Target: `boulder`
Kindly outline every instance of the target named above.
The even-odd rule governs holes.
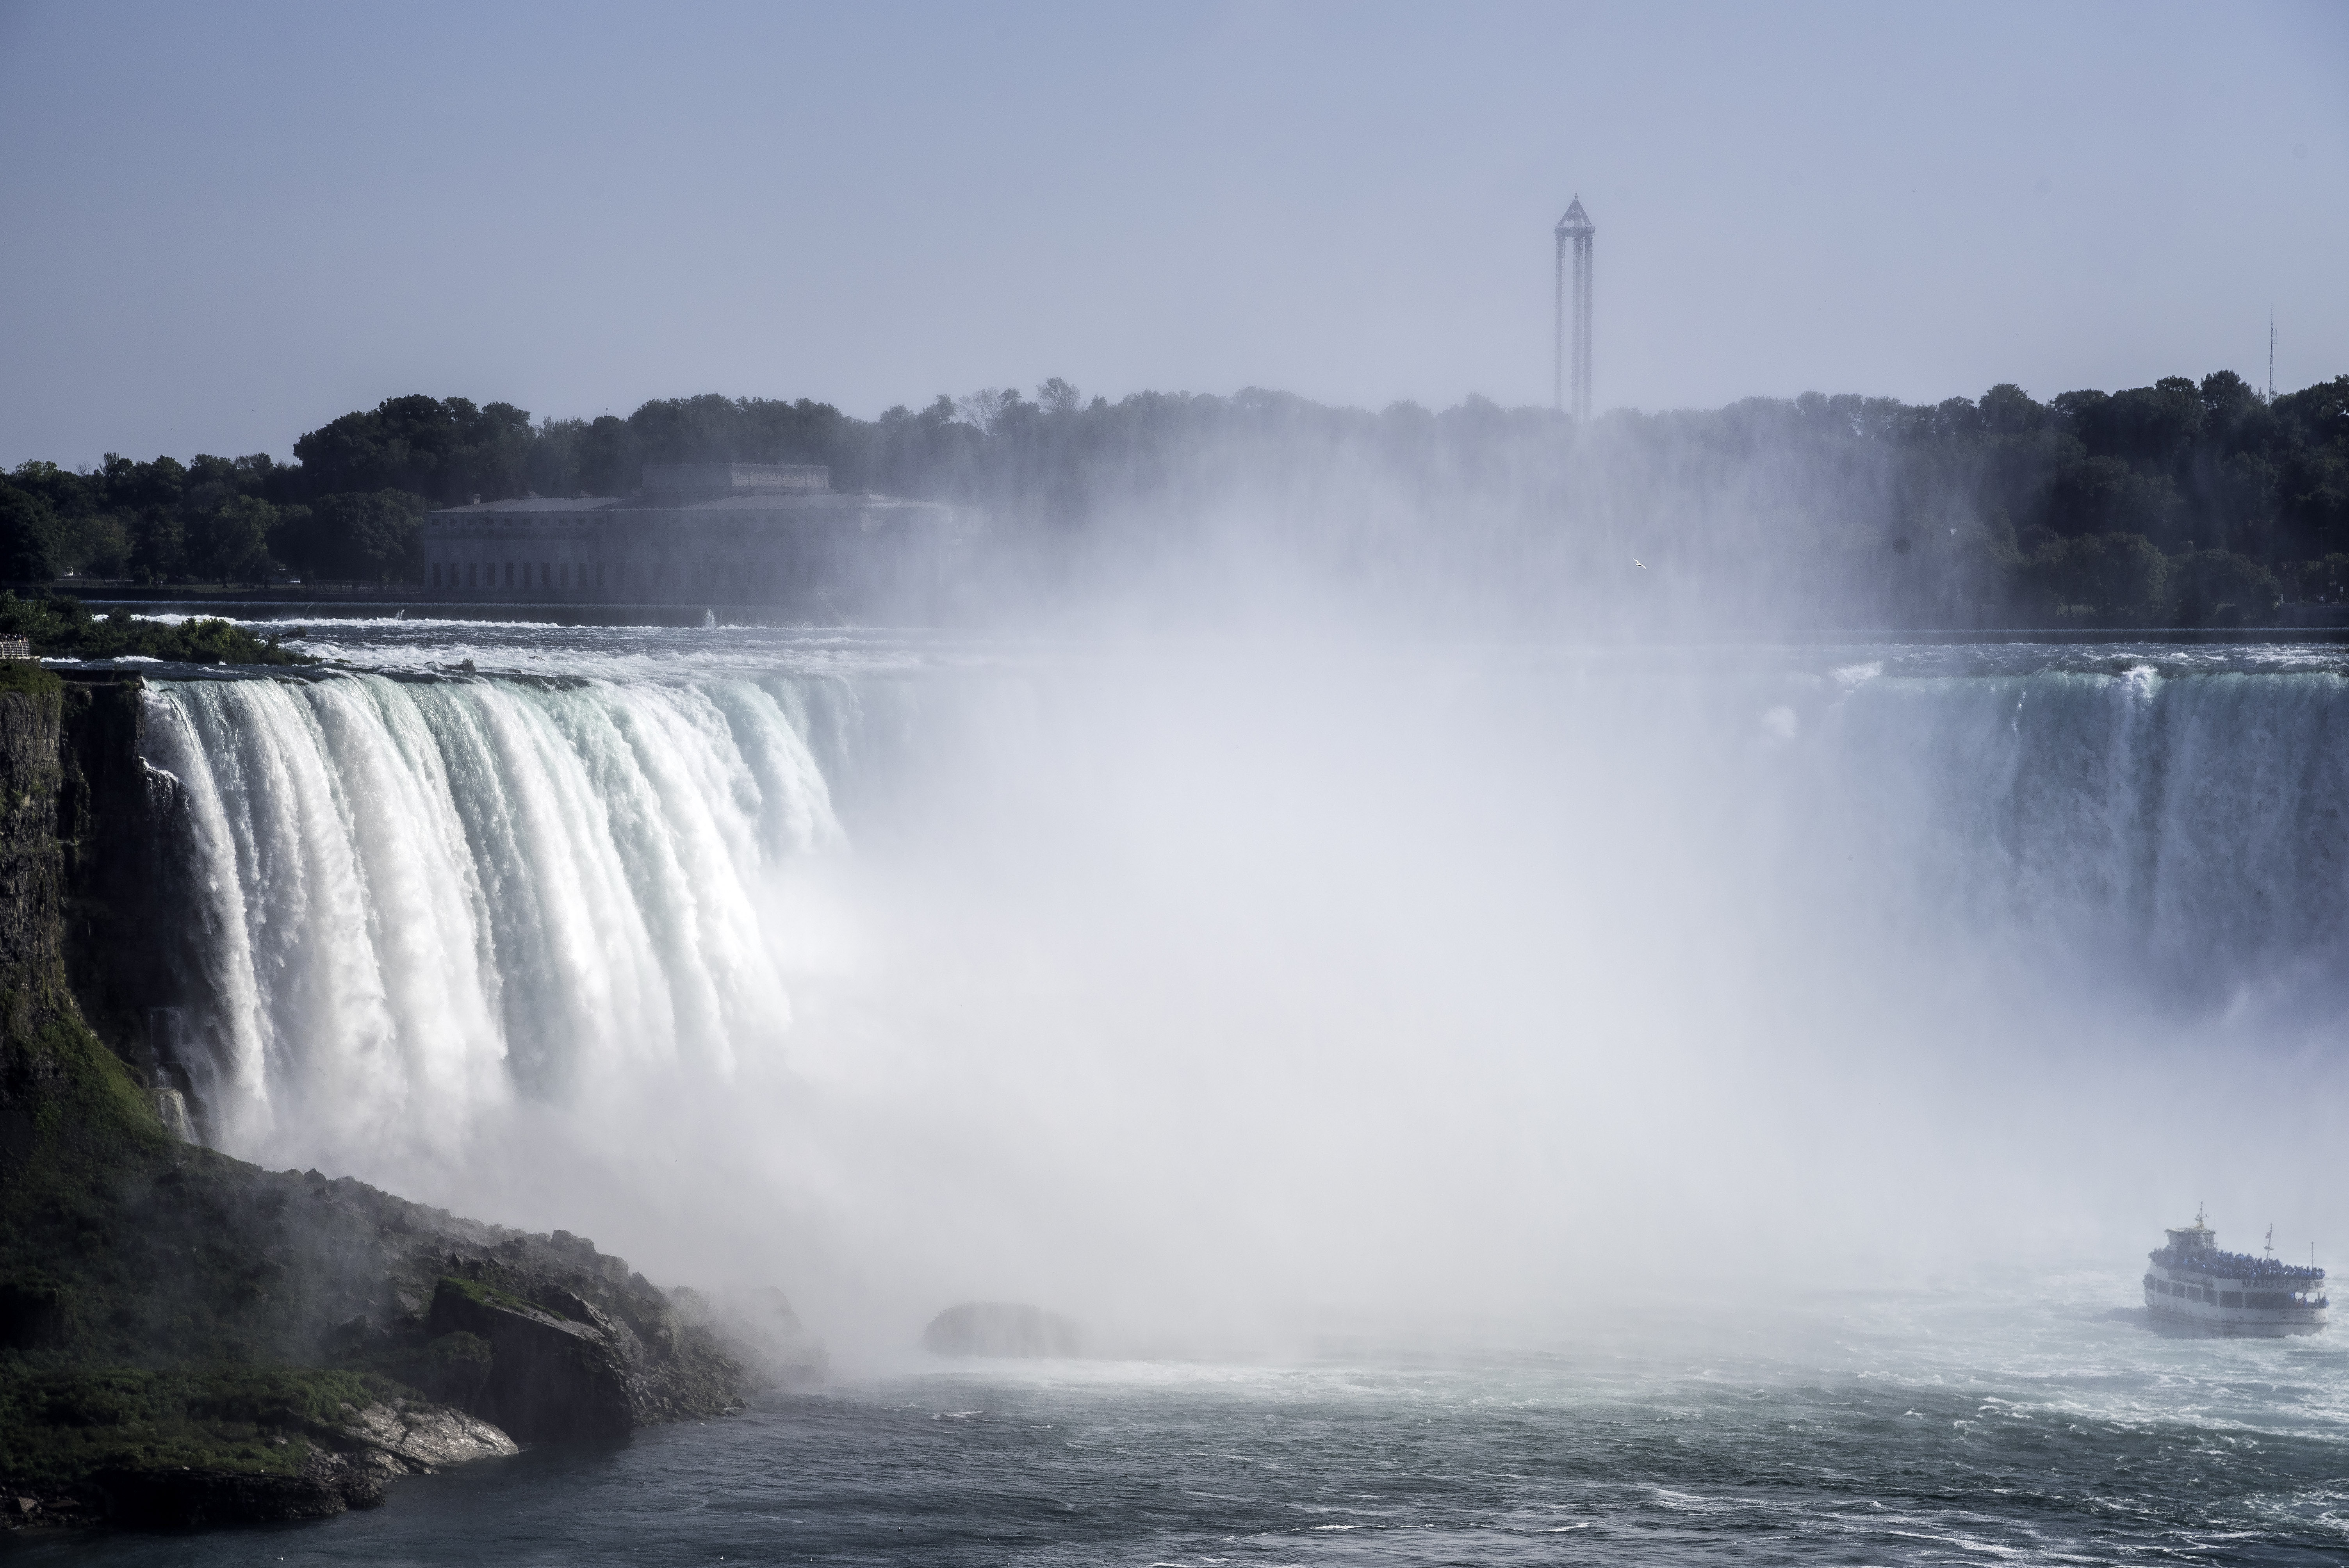
[[[924,1331],[924,1348],[936,1355],[1021,1357],[1073,1357],[1081,1354],[1081,1334],[1075,1322],[1030,1305],[1001,1303],[966,1303],[950,1307],[935,1317]]]
[[[484,1458],[511,1456],[520,1450],[512,1438],[494,1425],[460,1410],[405,1401],[375,1404],[360,1408],[345,1408],[344,1437],[356,1445],[397,1458],[408,1470],[427,1473],[442,1467]]]
[[[432,1299],[428,1330],[436,1336],[459,1333],[473,1334],[490,1346],[491,1363],[475,1412],[523,1441],[623,1435],[637,1423],[630,1393],[630,1362],[643,1356],[634,1335],[567,1293],[560,1303],[579,1319],[478,1281],[443,1275]]]

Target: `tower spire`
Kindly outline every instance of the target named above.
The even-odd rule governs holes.
[[[1596,232],[1577,194],[1555,230],[1557,248],[1556,318],[1554,346],[1554,407],[1566,410],[1568,387],[1567,321],[1568,304],[1567,263],[1570,242],[1573,260],[1572,415],[1579,422],[1588,420],[1590,410],[1592,242]]]

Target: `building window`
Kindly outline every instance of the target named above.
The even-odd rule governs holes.
[[[477,579],[477,567],[475,563],[468,562],[465,567],[465,585],[469,588],[476,586]]]
[[[441,585],[441,565],[436,562],[431,565],[431,586],[435,589],[439,589]]]
[[[538,570],[538,586],[543,590],[548,588],[552,583],[551,563],[541,562]]]

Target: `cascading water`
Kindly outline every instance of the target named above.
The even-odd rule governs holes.
[[[1237,1255],[1268,1295],[1547,1304],[1571,1294],[1580,1246],[1637,1249],[1652,1275],[1738,1255],[1766,1270],[1773,1213],[1806,1203],[1871,1248],[2012,1237],[2014,1216],[2129,1233],[2186,1104],[2131,1063],[2228,1061],[2192,1099],[2191,1135],[2261,1109],[2263,1140],[2312,1137],[2245,1061],[2286,1056],[2336,1014],[2349,907],[2349,680],[2313,661],[2275,668],[2255,655],[1879,649],[1720,664],[1702,655],[1371,655],[1355,663],[1221,655],[971,655],[757,645],[750,634],[504,632],[506,648],[418,627],[426,649],[548,674],[159,683],[150,700],[150,759],[176,777],[192,934],[187,1006],[216,1068],[201,1097],[212,1141],[246,1157],[330,1164],[438,1202],[600,1232],[681,1272],[723,1257],[808,1299],[833,1272],[837,1325],[977,1290],[1164,1313]],[[709,1185],[759,1196],[734,1215],[680,1196]],[[1401,1237],[1454,1253],[1448,1272],[1424,1270]],[[860,851],[843,849],[834,792],[853,804]],[[2223,1176],[2269,1202],[2266,1174],[2247,1165]]]
[[[191,1012],[212,1059],[205,1110],[215,1140],[253,1156],[350,1142],[450,1150],[469,1137],[480,1115],[518,1097],[557,1103],[585,1082],[647,1066],[720,1080],[785,1026],[790,1012],[763,914],[763,879],[785,862],[842,842],[798,689],[785,683],[406,682],[363,675],[301,683],[224,680],[156,686],[149,700],[150,761],[177,777],[196,929]]]
[[[2134,992],[2159,1008],[2259,1003],[2333,1010],[2341,999],[2339,955],[2349,934],[2349,678],[2333,669],[2178,671],[2123,659],[2108,669],[1860,680],[1827,710],[1805,779],[1838,826],[1832,837],[1873,865],[1879,898],[1897,893],[1899,918],[1925,940],[1989,942],[2054,955],[2117,995]]]

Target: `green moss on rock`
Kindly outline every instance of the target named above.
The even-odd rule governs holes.
[[[255,1473],[297,1474],[316,1442],[337,1432],[350,1409],[406,1397],[406,1390],[378,1376],[340,1370],[234,1367],[205,1371],[112,1367],[32,1373],[0,1378],[0,1476],[31,1486],[63,1486],[101,1470],[183,1469]]]

